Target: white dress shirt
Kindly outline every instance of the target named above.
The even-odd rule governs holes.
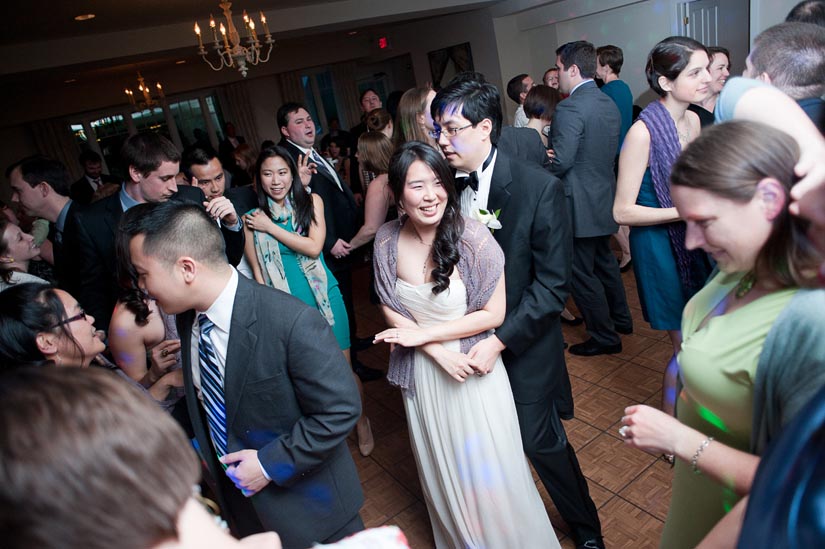
[[[198,317],[200,313],[204,312],[215,326],[210,333],[210,339],[217,358],[217,367],[222,379],[225,379],[225,366],[229,340],[231,321],[238,284],[238,274],[233,267],[229,281],[217,298],[206,311],[197,311],[193,325],[190,346],[192,367],[191,369],[193,384],[199,397],[202,401],[201,389],[199,352],[198,348],[200,332]]]
[[[340,190],[343,191],[343,187],[336,171],[323,157],[320,153],[311,148],[307,149],[289,140],[286,140],[300,150],[305,156],[309,156],[310,161],[320,165],[318,169],[325,170],[330,174]],[[312,157],[317,155],[317,159]],[[314,151],[315,155],[312,154]]]
[[[473,212],[478,212],[479,209],[487,210],[487,205],[491,184],[492,176],[497,156],[497,150],[489,164],[483,171],[480,171],[484,162],[474,171],[478,171],[479,184],[478,191],[475,191],[470,187],[465,188],[460,197],[461,212],[465,217],[476,218]],[[469,176],[467,172],[457,170],[455,176],[456,178]]]

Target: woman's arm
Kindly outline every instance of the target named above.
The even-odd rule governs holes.
[[[737,545],[740,535],[749,498],[746,496],[733,507],[733,509],[724,516],[703,539],[696,549],[734,549]]]
[[[134,314],[121,302],[117,302],[109,328],[109,345],[115,364],[131,378],[141,383],[148,374],[147,350],[145,344],[145,326],[137,326]]]
[[[251,229],[267,233],[284,245],[297,253],[313,258],[317,258],[322,250],[326,232],[323,201],[317,194],[310,194],[314,207],[315,222],[309,227],[308,236],[304,236],[284,229],[275,224],[265,213],[259,210],[250,215],[245,216],[244,221]]]
[[[382,331],[375,336],[376,341],[383,341],[408,347],[418,347],[428,343],[450,341],[475,335],[500,326],[504,319],[506,306],[504,275],[502,274],[492,295],[483,308],[451,321],[444,322],[425,328],[415,327],[400,327]]]
[[[260,284],[264,284],[261,268],[259,264],[255,247],[254,232],[247,223],[244,223],[245,238],[244,251],[245,256],[250,267],[255,281]]]
[[[613,209],[613,215],[616,222],[621,225],[640,226],[654,225],[676,221],[680,219],[676,208],[657,208],[637,205],[636,203],[644,174],[647,167],[650,150],[650,135],[645,124],[638,120],[629,130],[624,141],[619,160],[619,169],[616,194]]]
[[[670,415],[645,405],[636,405],[625,408],[625,415],[622,419],[625,443],[633,447],[649,452],[671,454],[690,465],[698,450],[708,438],[705,434],[684,425]],[[760,457],[727,446],[717,441],[713,441],[702,449],[696,462],[697,467],[701,473],[738,494],[743,495],[749,493]]]
[[[364,224],[350,242],[352,249],[355,249],[373,240],[374,236],[378,229],[383,224],[390,206],[390,198],[388,186],[388,178],[387,174],[382,174],[373,181],[368,188],[365,203],[365,220]]]
[[[479,367],[478,361],[463,353],[448,350],[440,343],[433,342],[424,344],[418,348],[432,359],[454,379],[460,382],[465,381],[467,377],[478,371]],[[388,324],[396,329],[417,329],[418,325],[412,320],[405,317],[386,306],[381,305],[382,311]]]

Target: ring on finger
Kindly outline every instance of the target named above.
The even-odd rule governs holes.
[[[628,431],[629,427],[627,425],[623,425],[618,431],[619,435],[623,438],[628,438]]]
[[[163,358],[167,357],[169,355],[169,351],[166,349],[162,349],[160,353]]]

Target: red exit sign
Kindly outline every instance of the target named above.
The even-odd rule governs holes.
[[[379,49],[387,49],[389,46],[389,42],[387,37],[383,36],[378,38],[378,45]]]

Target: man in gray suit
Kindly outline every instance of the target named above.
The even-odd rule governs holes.
[[[238,537],[271,529],[279,534],[285,547],[305,549],[317,542],[333,542],[364,528],[359,513],[363,497],[357,472],[345,440],[360,414],[360,403],[355,384],[328,324],[314,308],[289,295],[240,277],[226,260],[222,235],[214,222],[199,206],[170,201],[163,203],[139,205],[126,212],[120,230],[129,240],[128,251],[141,285],[167,313],[177,314],[187,404],[200,452],[214,480],[219,503],[234,532]]]
[[[600,91],[593,80],[596,68],[596,49],[590,42],[578,41],[565,44],[556,50],[558,66],[560,70],[560,91],[570,95],[556,107],[551,133],[552,146],[555,157],[550,169],[563,181],[570,208],[574,239],[572,295],[585,321],[590,340],[569,347],[570,353],[585,356],[619,353],[622,349],[619,333],[632,333],[632,322],[617,262],[609,247],[609,237],[619,229],[611,213],[616,184],[613,169],[614,154],[617,148],[621,122],[620,113],[611,99]]]

